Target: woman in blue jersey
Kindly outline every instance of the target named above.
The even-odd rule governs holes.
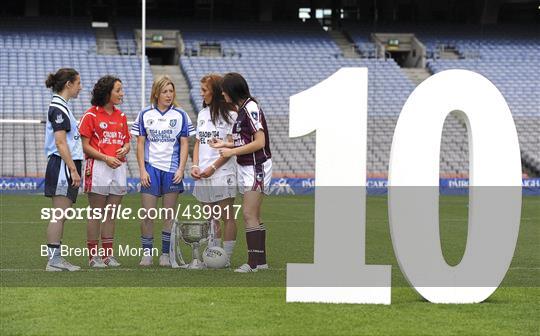
[[[170,232],[174,218],[170,215],[175,209],[179,193],[183,192],[183,176],[188,154],[188,137],[195,134],[194,128],[187,114],[179,108],[175,100],[176,96],[174,84],[168,76],[162,76],[153,83],[151,94],[151,105],[140,112],[130,132],[137,137],[137,159],[140,172],[142,205],[146,211],[157,208],[158,198],[163,197],[162,208],[167,209],[162,232],[162,253],[159,260],[160,266],[170,266],[169,254],[170,242]],[[142,266],[150,266],[153,262],[151,252],[153,248],[153,220],[147,217],[142,220],[141,231],[141,241],[144,252],[140,264]]]
[[[266,258],[266,230],[261,218],[261,207],[263,199],[263,194],[269,194],[272,169],[269,134],[264,114],[258,103],[251,95],[246,81],[239,73],[227,73],[223,78],[222,86],[223,96],[227,102],[236,104],[238,115],[232,131],[232,142],[222,140],[214,138],[210,144],[214,148],[218,148],[221,157],[226,158],[236,156],[237,162],[237,177],[239,190],[244,195],[242,207],[243,215],[246,228],[246,238],[248,250],[248,262],[238,268],[235,272],[245,273],[268,269]]]
[[[68,104],[69,100],[77,97],[82,88],[79,73],[73,68],[61,68],[54,74],[49,74],[45,83],[47,88],[51,88],[54,94],[49,107],[46,125],[45,142],[45,150],[48,160],[45,176],[45,196],[52,198],[53,208],[66,209],[71,207],[76,201],[81,178],[81,166],[83,158],[82,146],[76,120]],[[60,255],[62,237],[65,218],[50,221],[47,230],[47,243],[48,259],[46,271],[78,271],[80,267],[71,264]]]

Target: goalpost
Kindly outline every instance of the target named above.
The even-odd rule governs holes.
[[[145,37],[146,31],[146,0],[142,0],[142,15],[141,42],[141,98],[141,111],[145,106],[145,45],[146,35]]]
[[[142,12],[141,33],[141,37],[142,41],[141,46],[141,110],[145,107],[146,103],[145,96],[145,47],[146,21],[146,0],[142,0]],[[45,124],[45,120],[35,119],[0,119],[0,124],[6,123],[7,124]],[[128,122],[128,124],[132,124],[134,122]]]

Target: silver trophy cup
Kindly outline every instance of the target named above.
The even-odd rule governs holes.
[[[192,260],[187,267],[189,269],[201,269],[205,268],[205,266],[201,259],[200,248],[201,244],[206,243],[208,239],[209,225],[209,221],[190,221],[188,222],[182,222],[177,228],[178,235],[184,243],[192,247]]]

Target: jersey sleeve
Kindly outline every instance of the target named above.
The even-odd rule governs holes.
[[[71,125],[70,120],[67,114],[63,112],[60,108],[54,106],[50,106],[48,113],[48,119],[51,124],[52,128],[54,132],[63,130],[67,132],[71,131]]]
[[[134,123],[131,128],[131,134],[135,136],[146,136],[146,130],[144,126],[144,123],[143,112],[140,112],[137,116],[137,117]]]
[[[195,135],[196,139],[200,140],[200,136],[199,135],[200,131],[199,127],[201,127],[198,125],[201,125],[199,118],[201,117],[201,113],[199,113],[197,120],[197,127],[195,133]]]
[[[183,117],[183,122],[181,131],[179,135],[179,136],[183,137],[187,137],[192,136],[196,134],[196,130],[192,124],[191,120],[187,113],[184,112],[182,113]]]
[[[251,131],[254,133],[258,131],[258,130],[262,130],[264,129],[261,122],[261,113],[257,105],[253,102],[248,104],[245,108],[249,121]]]
[[[233,133],[234,123],[235,125],[238,116],[237,112],[233,111],[230,111],[231,122],[227,130],[227,135],[232,135]]]
[[[124,144],[127,143],[129,143],[131,139],[131,136],[128,124],[126,115],[124,113],[123,116],[123,132],[125,136]]]
[[[80,135],[85,137],[87,138],[91,138],[94,132],[94,115],[88,112],[83,115],[83,116],[80,121],[79,126],[79,131]]]
[[[194,127],[190,118],[186,112],[185,117],[186,115],[186,119],[188,126],[188,132],[189,136],[192,136],[196,134],[196,132],[195,127]]]

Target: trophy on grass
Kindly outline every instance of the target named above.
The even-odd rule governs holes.
[[[209,221],[193,221],[179,222],[175,220],[171,231],[171,241],[169,257],[173,268],[200,269],[206,268],[201,259],[200,249],[201,245],[207,243],[209,238]],[[188,264],[184,261],[181,249],[181,241],[192,247],[192,261]]]

